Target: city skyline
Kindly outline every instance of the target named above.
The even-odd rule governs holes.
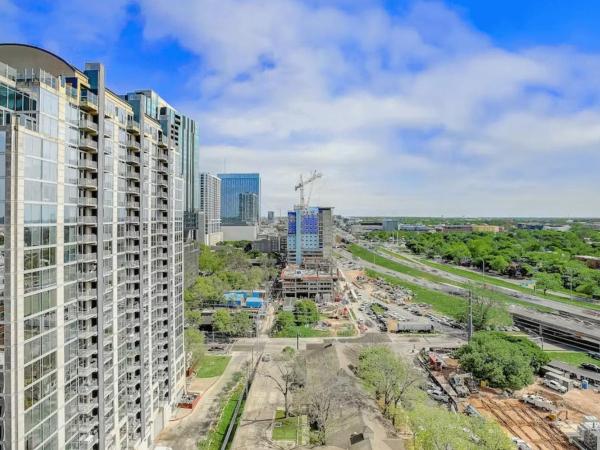
[[[595,71],[599,62],[597,34],[592,25],[599,16],[598,5],[589,4],[585,11],[565,7],[545,8],[539,1],[498,5],[468,1],[434,2],[333,1],[324,6],[312,1],[288,1],[264,4],[258,1],[188,2],[173,10],[168,2],[134,2],[114,0],[79,8],[62,3],[24,8],[11,0],[0,5],[4,25],[0,40],[29,42],[57,52],[76,64],[93,58],[107,65],[110,84],[123,93],[148,83],[179,109],[186,111],[201,124],[201,170],[218,173],[227,159],[229,172],[262,172],[265,210],[284,210],[294,196],[293,179],[316,168],[325,175],[312,194],[318,204],[335,204],[339,213],[357,215],[411,215],[594,216],[599,207],[593,184],[600,157],[594,150],[600,141],[599,117]],[[93,54],[85,55],[85,42],[95,43]],[[170,81],[174,77],[182,79],[175,87]],[[39,26],[44,19],[52,26]]]

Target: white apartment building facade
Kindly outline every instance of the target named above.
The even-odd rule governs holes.
[[[153,440],[167,422],[185,386],[185,363],[183,333],[183,212],[184,182],[181,171],[181,154],[174,140],[176,127],[147,94],[133,94],[124,99],[107,89],[102,64],[87,64],[82,72],[57,56],[36,47],[8,44],[0,46],[0,273],[0,299],[3,313],[0,318],[1,444],[6,449],[22,450],[151,448]]]
[[[200,224],[204,231],[204,244],[212,246],[223,241],[223,234],[221,226],[221,179],[214,175],[207,173],[200,173],[200,213],[201,217]]]

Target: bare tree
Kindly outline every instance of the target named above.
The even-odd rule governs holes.
[[[302,384],[302,375],[301,360],[299,357],[287,354],[283,354],[272,361],[275,367],[274,371],[265,370],[259,371],[259,374],[271,380],[276,388],[284,398],[284,407],[285,417],[289,416],[290,397],[294,387]]]
[[[342,412],[352,406],[356,405],[359,397],[356,389],[352,381],[346,374],[338,374],[332,378],[325,380],[321,383],[317,384],[312,383],[308,385],[298,393],[299,402],[307,414],[310,422],[316,430],[315,439],[319,444],[326,444],[327,435],[343,422],[345,416]]]

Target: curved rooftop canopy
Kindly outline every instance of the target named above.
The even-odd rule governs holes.
[[[61,75],[71,77],[81,72],[62,58],[48,51],[38,47],[25,44],[6,43],[0,45],[0,61],[18,70],[23,69],[40,68],[56,77]]]

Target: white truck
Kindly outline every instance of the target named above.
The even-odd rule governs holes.
[[[550,401],[541,396],[528,394],[522,397],[521,399],[524,403],[529,404],[541,409],[548,411],[553,411],[555,408],[553,402]]]
[[[567,387],[564,386],[558,382],[554,380],[546,379],[544,379],[543,384],[549,388],[564,394],[568,391]]]

